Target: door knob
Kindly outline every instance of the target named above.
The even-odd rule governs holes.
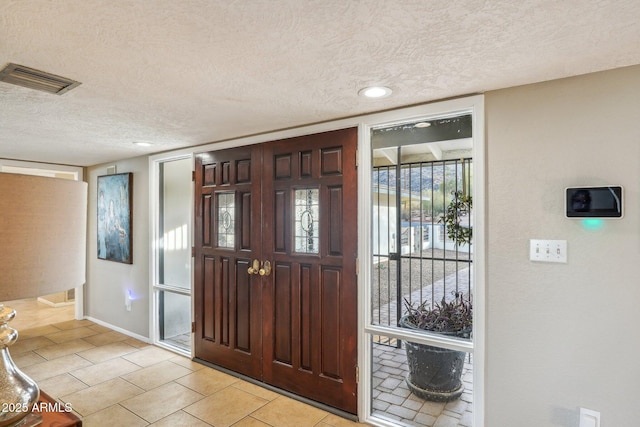
[[[258,259],[254,259],[253,264],[252,266],[248,268],[248,274],[259,274],[260,264],[260,263]]]
[[[269,276],[271,271],[271,266],[269,261],[264,261],[263,264],[263,268],[262,268],[259,270],[259,274],[262,276]]]

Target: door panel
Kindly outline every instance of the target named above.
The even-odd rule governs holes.
[[[260,210],[252,208],[260,205],[260,168],[251,166],[260,163],[260,150],[253,147],[197,155],[196,159],[194,264],[195,298],[195,356],[247,375],[260,378],[261,374],[262,342],[261,324],[262,314],[261,301],[262,285],[258,275],[248,274],[248,269],[260,255],[260,233],[253,230],[260,225]]]
[[[281,388],[352,413],[357,411],[356,381],[357,295],[355,264],[357,245],[357,204],[355,160],[358,131],[354,128],[199,155],[196,160],[196,272],[196,357],[245,374]],[[256,258],[263,266],[269,261],[272,271],[262,270],[261,275],[247,273]]]
[[[357,293],[355,267],[357,244],[357,204],[355,154],[357,135],[356,129],[347,129],[268,143],[264,147],[264,174],[274,179],[263,181],[263,204],[265,221],[271,219],[269,231],[263,233],[263,256],[273,260],[275,271],[264,287],[264,374],[265,382],[352,413],[357,412],[356,381]]]

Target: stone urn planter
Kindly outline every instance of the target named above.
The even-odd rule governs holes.
[[[434,401],[450,401],[459,398],[464,390],[462,375],[466,352],[404,341],[409,371],[406,380],[408,386],[413,394],[424,399]],[[470,301],[465,299],[462,294],[456,294],[454,300],[447,303],[443,297],[442,302],[432,307],[424,302],[416,308],[412,307],[405,299],[405,304],[408,314],[402,317],[399,322],[400,327],[418,330],[430,331],[452,337],[469,338],[472,330],[472,305]]]
[[[464,352],[404,341],[409,372],[406,378],[406,382],[411,392],[415,395],[426,400],[444,402],[458,399],[464,391],[464,385],[461,379],[466,353]],[[400,326],[415,329],[419,329],[406,321],[407,315],[400,319]]]

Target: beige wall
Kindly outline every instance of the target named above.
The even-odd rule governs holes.
[[[89,196],[87,252],[87,280],[84,299],[85,315],[144,337],[149,337],[149,297],[149,190],[148,157],[138,157],[131,159],[95,166],[88,168],[86,178],[89,184]],[[132,244],[133,265],[97,259],[97,176],[107,175],[107,166],[116,165],[118,173],[133,172],[133,239]],[[125,296],[130,289],[134,298],[130,313],[125,308]]]
[[[85,247],[87,223],[87,184],[83,182],[15,173],[0,173],[0,301],[14,300],[21,298],[32,298],[81,286],[85,283],[86,277],[85,272],[86,256]]]
[[[579,406],[601,411],[603,426],[637,426],[640,413],[637,400],[640,375],[640,334],[638,330],[640,291],[639,267],[640,251],[640,67],[636,66],[605,72],[486,93],[487,173],[487,228],[486,427],[527,426],[577,426]],[[563,190],[566,186],[618,184],[625,188],[625,217],[620,220],[607,220],[600,230],[587,230],[580,221],[564,218]],[[528,240],[533,239],[566,239],[568,243],[568,264],[539,264],[528,261]]]

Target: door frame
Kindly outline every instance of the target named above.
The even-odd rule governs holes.
[[[360,265],[359,286],[359,312],[360,350],[359,359],[361,374],[359,412],[361,421],[381,426],[394,426],[390,422],[371,416],[371,386],[372,352],[371,335],[379,334],[426,344],[435,344],[442,347],[473,352],[473,418],[474,426],[484,426],[485,304],[485,216],[485,182],[484,99],[483,95],[478,95],[376,114],[364,117],[359,129],[359,169],[360,177],[358,193],[360,222],[358,233]],[[414,121],[428,117],[451,115],[465,112],[472,112],[473,152],[474,172],[473,180],[474,202],[474,281],[474,331],[472,343],[464,343],[446,338],[428,337],[418,333],[401,331],[397,329],[372,324],[369,303],[371,299],[371,275],[373,267],[371,256],[372,250],[372,187],[371,183],[372,163],[372,150],[370,132],[372,128]]]
[[[159,161],[185,155],[193,155],[210,151],[256,144],[277,140],[357,126],[358,130],[358,245],[359,263],[358,286],[358,364],[360,371],[360,380],[358,386],[358,414],[360,421],[381,426],[392,426],[393,424],[371,417],[371,373],[372,365],[370,335],[376,328],[367,327],[369,321],[368,304],[370,291],[367,287],[371,277],[372,262],[370,258],[372,217],[371,175],[372,171],[370,128],[396,122],[402,122],[423,117],[467,111],[473,112],[474,206],[474,291],[473,384],[473,410],[474,426],[484,426],[485,321],[485,277],[486,273],[485,242],[485,181],[484,98],[483,94],[465,97],[337,120],[329,122],[234,139],[230,139],[166,153],[150,157],[150,228],[151,244],[154,249],[154,229],[157,213],[157,171]],[[150,254],[150,294],[153,295],[154,268],[156,260],[155,249]],[[154,315],[150,315],[150,331],[155,334]],[[419,342],[425,338],[417,334],[412,340]],[[154,313],[153,298],[150,298],[150,312]],[[443,347],[451,345],[447,342],[442,342]],[[389,334],[388,329],[383,332]]]

